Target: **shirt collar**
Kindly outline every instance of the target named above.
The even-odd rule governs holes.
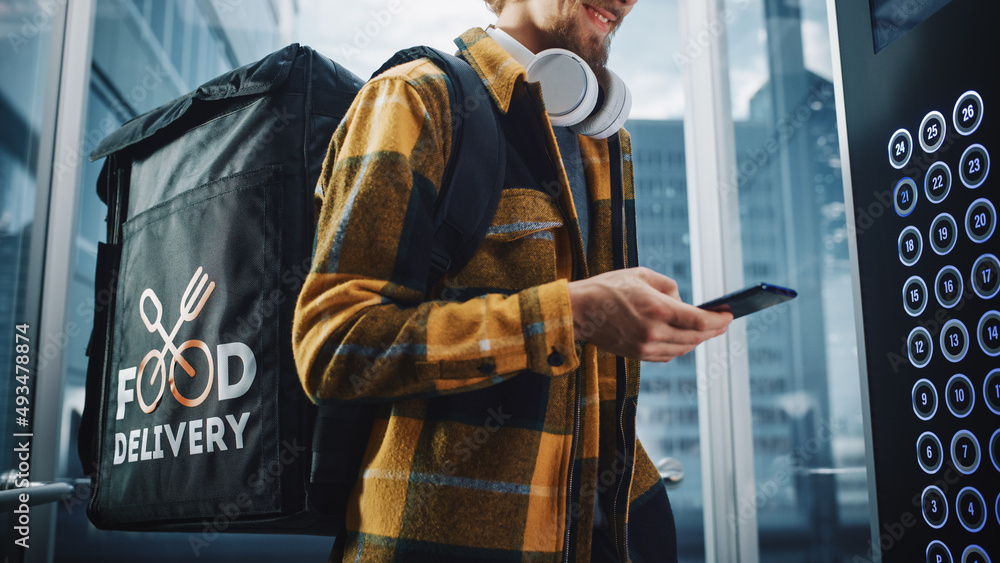
[[[481,28],[476,27],[467,31],[454,40],[461,56],[466,60],[483,80],[500,111],[504,113],[508,111],[514,90],[519,81],[526,81],[526,70]]]

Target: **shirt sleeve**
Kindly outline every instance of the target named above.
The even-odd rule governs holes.
[[[500,382],[524,370],[552,376],[565,374],[578,366],[567,280],[558,280],[509,295],[488,294],[462,302],[425,299],[425,289],[431,251],[433,206],[447,158],[451,135],[447,88],[442,75],[430,62],[423,62],[425,73],[405,72],[375,79],[364,87],[334,135],[317,188],[319,215],[313,264],[297,301],[293,331],[293,352],[304,388],[314,401],[384,401],[417,398],[476,389]]]

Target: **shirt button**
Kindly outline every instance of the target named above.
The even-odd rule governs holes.
[[[486,363],[481,365],[477,368],[480,372],[486,375],[492,375],[495,371],[495,365],[493,364]]]
[[[565,357],[561,353],[557,352],[554,352],[549,355],[547,359],[550,366],[557,367],[563,365],[565,361]]]

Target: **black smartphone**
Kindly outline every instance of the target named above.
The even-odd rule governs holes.
[[[731,312],[735,319],[792,299],[797,296],[797,292],[791,289],[764,283],[758,283],[711,301],[702,304],[697,307],[713,311],[724,311]]]

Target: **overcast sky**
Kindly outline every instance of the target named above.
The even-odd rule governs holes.
[[[423,44],[449,51],[455,50],[453,38],[472,26],[486,27],[496,19],[481,0],[300,0],[300,22],[295,41],[308,45],[345,66],[365,79],[398,49]],[[682,52],[677,24],[678,0],[643,0],[637,4],[614,40],[609,66],[627,82],[634,95],[633,118],[678,119],[683,118],[684,100],[681,69],[673,54]],[[745,118],[750,97],[768,80],[762,0],[732,2],[736,16],[729,25],[730,61],[734,118]],[[821,75],[830,78],[830,52],[824,0],[802,0],[804,48],[807,67]]]

